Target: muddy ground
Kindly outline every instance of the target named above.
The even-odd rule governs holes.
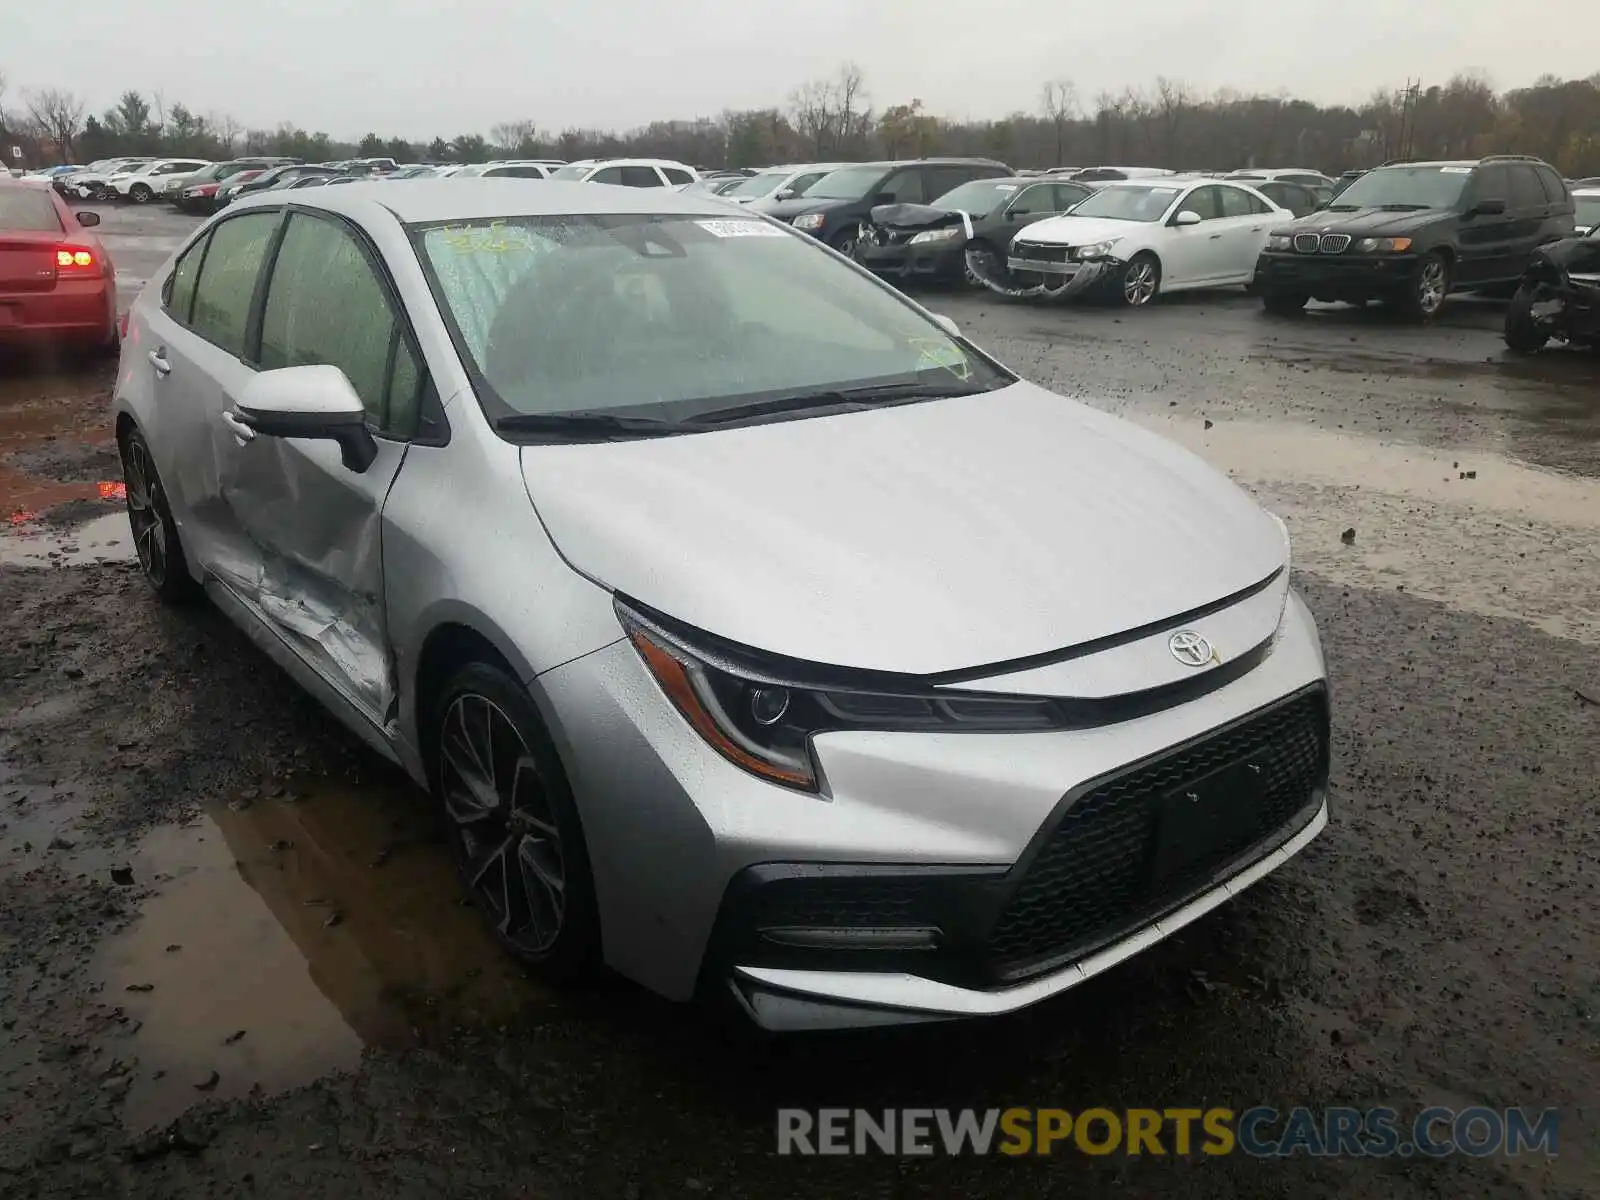
[[[1600,914],[1600,783],[1600,362],[1582,354],[1507,361],[1492,306],[1465,300],[1432,329],[1396,328],[1373,313],[1334,308],[1273,322],[1242,296],[1177,297],[1146,312],[1028,308],[949,294],[929,302],[1024,375],[1166,431],[1228,470],[1286,518],[1295,537],[1297,580],[1324,630],[1336,708],[1332,824],[1306,852],[1243,897],[1126,966],[1016,1018],[985,1024],[773,1041],[613,981],[573,995],[540,988],[495,952],[456,893],[427,801],[344,735],[211,609],[162,609],[131,568],[104,418],[111,371],[0,363],[0,720],[0,1196],[74,1197],[1060,1196],[1124,1187],[1130,1196],[1574,1196],[1600,1192]],[[1557,1159],[1352,1161],[1072,1157],[1049,1162],[779,1158],[772,1153],[777,1106],[1287,1106],[1291,1104],[1560,1106]],[[141,210],[107,218],[130,294],[188,223]]]

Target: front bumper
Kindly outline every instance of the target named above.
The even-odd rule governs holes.
[[[1297,786],[1278,796],[1266,822],[1180,878],[1163,869],[1161,889],[1104,890],[1046,847],[1090,791],[1304,695],[1321,696],[1326,674],[1315,624],[1302,602],[1291,594],[1266,657],[1202,696],[1111,725],[1027,733],[843,732],[820,735],[813,742],[825,789],[820,797],[773,786],[732,766],[690,730],[625,640],[539,676],[534,689],[578,795],[600,910],[606,962],[620,973],[675,1000],[732,986],[756,1021],[775,1029],[871,1025],[1009,1011],[1061,991],[1165,936],[1270,871],[1312,838],[1325,820],[1326,721],[1312,768],[1300,762]],[[1075,895],[1084,907],[1116,901],[1089,928],[1056,924],[1060,911],[1025,920],[1010,911],[1023,891],[1046,910]],[[1154,800],[1170,794],[1164,783],[1128,809],[1117,836],[1143,854]],[[856,915],[842,922],[814,914],[829,897]],[[812,914],[771,916],[773,902],[787,897]],[[810,882],[794,893],[793,879],[824,881],[821,900]]]
[[[857,244],[856,259],[863,266],[883,277],[901,280],[911,279],[946,280],[961,278],[964,268],[966,243],[964,237],[928,244],[894,243],[883,245],[865,240]]]
[[[991,291],[1014,298],[1043,297],[1063,299],[1091,293],[1113,280],[1117,271],[1124,265],[1120,260],[1108,257],[1079,261],[1046,261],[1029,257],[1018,257],[1014,251],[1008,254],[1005,273],[1000,278],[977,271],[980,282]]]
[[[1421,260],[1413,254],[1373,255],[1332,255],[1265,252],[1258,257],[1256,283],[1261,290],[1300,293],[1320,299],[1370,298],[1399,291],[1416,280]]]

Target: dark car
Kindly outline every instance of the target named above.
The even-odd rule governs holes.
[[[1307,215],[1332,202],[1333,192],[1330,187],[1321,187],[1280,180],[1270,180],[1251,184],[1259,191],[1279,206],[1288,209],[1298,218]]]
[[[869,221],[872,208],[889,204],[924,204],[973,179],[1011,177],[1012,171],[996,160],[943,158],[856,164],[833,171],[808,188],[804,196],[770,205],[767,214],[814,236],[843,253],[851,253],[861,227]]]
[[[268,190],[297,179],[312,176],[331,177],[341,173],[328,167],[303,164],[287,164],[265,170],[237,186],[236,190],[224,189],[228,203],[256,192]]]
[[[1336,196],[1340,194],[1359,178],[1368,173],[1368,169],[1356,169],[1343,172],[1333,183],[1333,194]]]
[[[969,272],[1003,270],[1005,249],[1017,231],[1038,220],[1067,211],[1095,191],[1089,185],[1057,179],[1002,178],[970,180],[926,204],[902,203],[875,207],[870,212],[866,232],[854,245],[857,261],[882,276],[903,280],[917,279],[948,283],[972,277]],[[981,260],[969,269],[968,256]]]
[[[293,160],[280,157],[255,156],[231,160],[202,168],[185,179],[182,187],[170,194],[170,202],[181,211],[208,214],[216,210],[216,195],[229,181],[246,172],[262,172],[279,167],[292,164]]]
[[[1400,163],[1373,169],[1352,184],[1323,209],[1273,230],[1258,263],[1256,283],[1267,311],[1278,314],[1298,313],[1309,299],[1358,303],[1379,299],[1415,320],[1434,317],[1451,291],[1488,289],[1516,284],[1539,246],[1574,235],[1574,201],[1558,172],[1532,156],[1499,155],[1476,160]]]

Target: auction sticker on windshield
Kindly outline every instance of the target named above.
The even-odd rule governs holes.
[[[1459,167],[1447,166],[1439,168],[1441,173],[1462,174],[1471,174],[1472,167]]]
[[[751,220],[724,220],[714,219],[695,221],[697,225],[713,235],[720,238],[757,236],[770,237],[786,237],[784,230],[761,221]]]

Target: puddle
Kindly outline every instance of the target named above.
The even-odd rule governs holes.
[[[1307,427],[1219,420],[1210,431],[1192,422],[1134,418],[1185,445],[1244,485],[1290,525],[1296,565],[1351,586],[1409,593],[1460,610],[1519,621],[1557,636],[1600,646],[1600,599],[1591,582],[1600,574],[1600,480],[1532,467],[1507,456],[1483,451],[1441,451],[1359,435]]]
[[[540,993],[481,928],[478,915],[465,905],[445,846],[425,839],[429,802],[406,781],[354,790],[318,782],[299,800],[293,787],[283,796],[215,804],[189,826],[160,828],[146,836],[130,859],[137,886],[154,889],[133,926],[103,943],[92,969],[107,999],[142,1024],[115,1052],[138,1060],[122,1116],[133,1132],[165,1124],[201,1099],[278,1093],[358,1064],[364,1046],[408,1046],[432,1029],[505,1018],[540,1002]]]
[[[0,565],[31,567],[69,567],[95,563],[133,561],[136,556],[126,510],[119,508],[73,528],[54,528],[39,522],[32,513],[23,521],[0,527]],[[120,496],[101,485],[91,485],[89,498],[120,504]]]
[[[1447,505],[1494,510],[1555,524],[1600,527],[1600,482],[1528,466],[1505,456],[1479,451],[1442,451],[1313,427],[1221,420],[1209,431],[1193,424],[1142,418],[1142,422],[1200,454],[1213,464],[1239,477],[1370,489]]]

